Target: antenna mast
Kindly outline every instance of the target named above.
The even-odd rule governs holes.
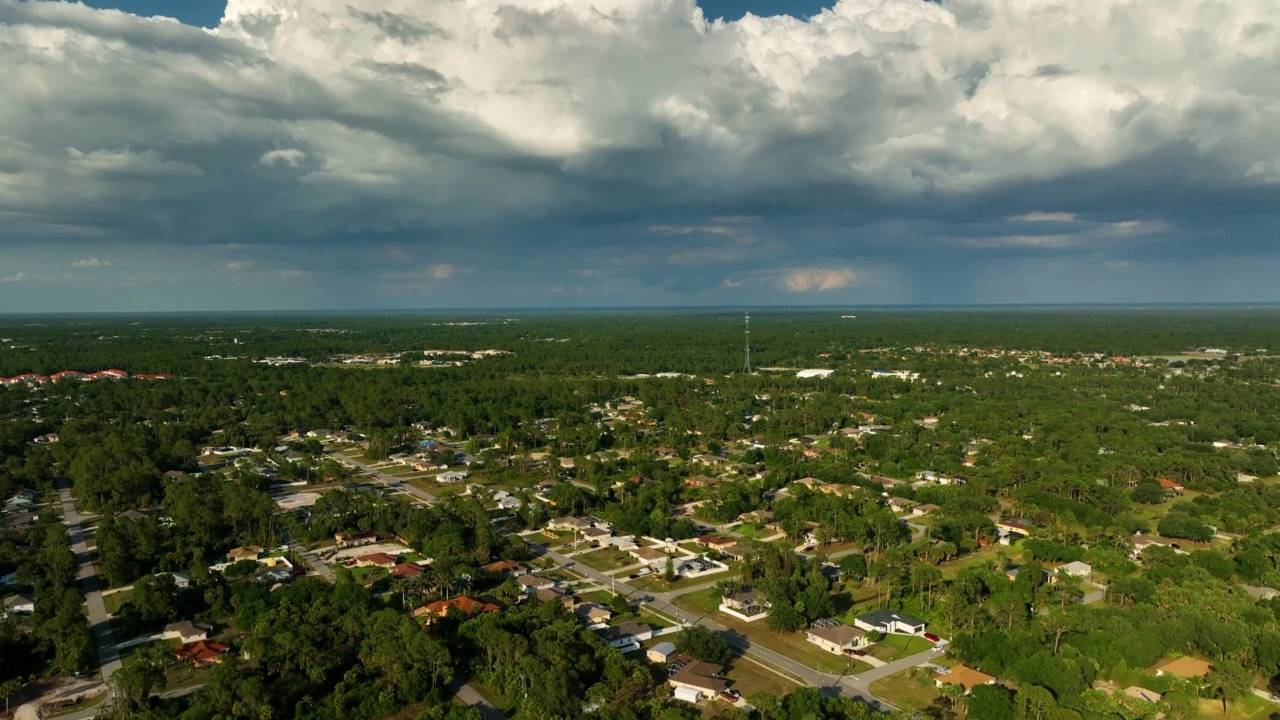
[[[744,374],[751,374],[751,354],[749,338],[750,333],[749,328],[749,323],[750,317],[748,311],[745,316],[744,333],[746,342],[745,347],[744,369],[743,370]]]

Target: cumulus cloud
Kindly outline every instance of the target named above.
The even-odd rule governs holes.
[[[0,87],[0,243],[89,236],[140,243],[221,244],[236,242],[316,247],[404,244],[433,248],[403,253],[410,268],[443,253],[464,268],[479,262],[457,248],[513,268],[534,253],[558,254],[563,268],[597,245],[612,247],[655,268],[728,262],[713,277],[786,267],[785,254],[671,246],[707,235],[743,240],[739,224],[754,217],[751,236],[799,247],[793,229],[811,230],[820,255],[857,265],[860,246],[891,242],[842,229],[905,218],[943,223],[1062,223],[1052,234],[982,228],[990,238],[956,242],[957,232],[922,233],[904,246],[978,254],[1040,250],[1072,252],[1094,241],[1159,240],[1188,212],[1273,219],[1280,186],[1280,89],[1273,79],[1280,52],[1275,0],[1239,0],[1206,10],[1201,0],[943,0],[844,0],[804,21],[786,16],[709,22],[692,0],[385,0],[364,11],[348,0],[230,0],[221,25],[210,31],[67,3],[0,0],[0,60],[9,71]],[[782,287],[843,288],[838,269],[817,281],[806,268]],[[1139,225],[1114,225],[1116,217],[1143,217]]]
[[[259,157],[258,164],[265,166],[284,165],[292,167],[296,167],[302,163],[307,157],[305,152],[295,148],[289,148],[287,149],[278,149],[266,152]]]
[[[857,278],[855,273],[851,269],[819,268],[796,268],[785,271],[780,278],[780,286],[788,292],[798,293],[817,292],[827,292],[852,286]]]
[[[439,280],[445,280],[454,277],[458,270],[453,264],[436,264],[428,267],[427,273],[431,278]]]
[[[19,283],[32,281],[37,279],[36,277],[24,272],[19,272],[15,274],[7,276],[0,276],[0,283]]]
[[[111,267],[111,262],[94,257],[85,259],[77,260],[72,263],[72,267],[77,268],[94,268]]]

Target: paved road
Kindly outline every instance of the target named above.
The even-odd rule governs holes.
[[[896,672],[934,659],[945,651],[941,648],[935,648],[856,676],[840,676],[819,672],[791,658],[752,642],[749,638],[714,621],[673,604],[676,597],[695,590],[690,588],[672,592],[638,591],[623,582],[579,563],[574,563],[572,570],[603,585],[615,587],[618,593],[629,596],[639,594],[652,596],[649,606],[685,623],[702,625],[721,633],[729,643],[751,658],[792,676],[805,684],[830,692],[841,692],[851,697],[859,698],[878,708],[890,707],[873,696],[869,689],[870,682]],[[533,545],[535,555],[545,556],[562,565],[573,563],[572,559],[539,545]]]
[[[493,706],[469,684],[465,684],[458,687],[454,688],[455,696],[466,704],[480,710],[486,720],[506,720],[505,716],[495,707]]]
[[[289,546],[291,550],[301,558],[304,564],[314,572],[329,582],[336,582],[336,576],[332,569],[317,557],[311,550],[296,542],[290,542]]]
[[[83,517],[77,512],[66,478],[58,478],[56,484],[62,506],[64,521],[67,527],[72,549],[78,561],[77,577],[80,581],[85,592],[88,619],[97,643],[99,664],[103,681],[122,667],[116,641],[112,633],[109,619],[103,600],[96,566],[93,562],[83,526]]]
[[[103,703],[97,704],[69,714],[50,716],[50,720],[91,720],[104,710]],[[178,698],[193,694],[204,687],[204,683],[163,692],[158,695],[163,698]]]
[[[339,462],[371,475],[385,484],[392,485],[413,494],[429,504],[437,502],[436,496],[412,485],[402,478],[391,475],[364,462],[353,458],[334,450],[325,450],[326,454],[334,458]]]

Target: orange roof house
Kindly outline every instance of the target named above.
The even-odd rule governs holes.
[[[945,674],[938,677],[935,681],[938,687],[949,685],[961,685],[967,693],[979,685],[991,684],[995,682],[995,677],[963,665],[956,665]]]
[[[1184,489],[1182,485],[1166,478],[1160,477],[1157,481],[1162,489],[1171,490],[1176,492],[1180,492]]]
[[[201,640],[195,642],[182,645],[175,649],[175,657],[181,662],[190,662],[197,667],[204,667],[221,662],[221,656],[230,651],[229,646],[215,641]]]
[[[415,609],[411,614],[416,618],[425,617],[428,624],[436,618],[445,616],[451,608],[470,616],[480,613],[496,612],[501,610],[500,605],[464,595],[445,600],[439,600]]]
[[[421,566],[415,563],[400,563],[390,568],[391,574],[396,577],[403,578],[415,577],[422,574],[424,571]]]
[[[364,555],[357,558],[356,565],[360,567],[377,566],[375,567],[391,568],[397,564],[396,557],[383,552],[377,552]]]

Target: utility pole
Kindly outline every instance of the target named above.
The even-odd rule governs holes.
[[[744,366],[743,370],[744,374],[751,374],[752,371],[751,366],[749,334],[749,321],[750,317],[748,311],[745,317],[744,327],[745,345],[745,349]]]

